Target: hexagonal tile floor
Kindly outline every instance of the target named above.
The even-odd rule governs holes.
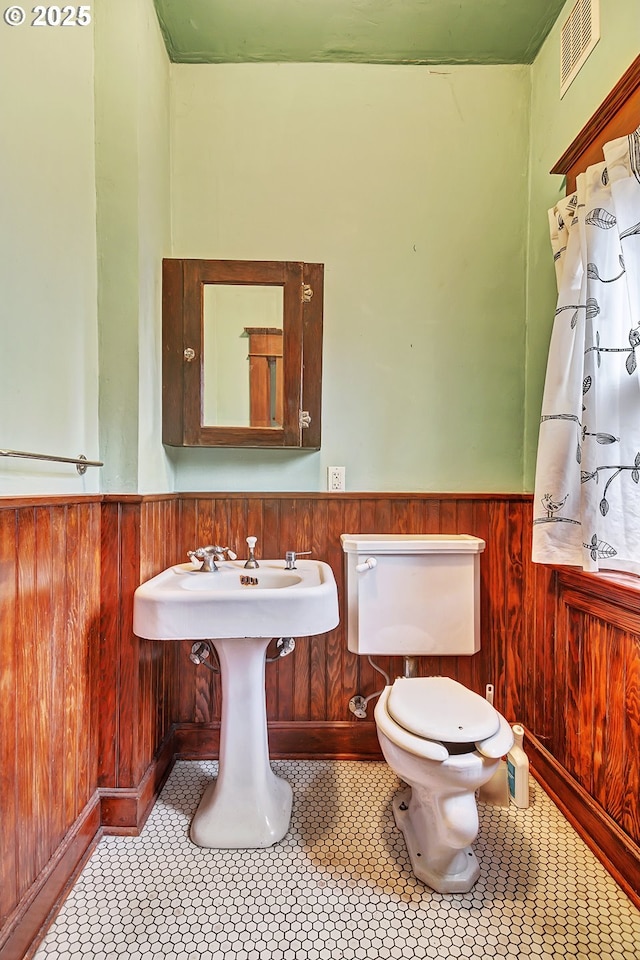
[[[177,762],[140,837],[103,837],[35,955],[35,960],[288,960],[410,960],[426,958],[583,958],[609,960],[640,958],[640,915],[540,788],[532,781],[533,803],[526,811],[480,804],[480,833],[474,846],[481,865],[481,877],[469,894],[436,894],[412,876],[403,840],[393,821],[390,802],[400,783],[384,762],[274,761],[273,770],[290,781],[295,792],[291,831],[280,843],[263,850],[204,850],[188,840],[188,824],[206,784],[217,771],[216,762]]]

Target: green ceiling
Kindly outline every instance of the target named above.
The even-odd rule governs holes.
[[[440,63],[531,63],[562,9],[566,0],[154,0],[169,55],[173,61],[186,63],[269,62]]]

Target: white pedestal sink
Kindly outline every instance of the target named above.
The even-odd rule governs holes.
[[[272,772],[269,758],[265,695],[265,653],[273,637],[304,637],[332,630],[339,622],[336,584],[330,566],[320,561],[298,559],[296,570],[286,570],[284,561],[260,560],[259,569],[245,569],[243,561],[224,561],[217,572],[195,571],[190,563],[171,567],[140,586],[135,592],[133,630],[140,637],[158,640],[212,640],[221,663],[222,707],[218,777],[206,789],[191,825],[190,838],[199,846],[223,848],[266,847],[282,839],[289,827],[292,797],[291,786]]]

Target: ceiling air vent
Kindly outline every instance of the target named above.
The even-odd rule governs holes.
[[[560,59],[561,73],[560,94],[562,98],[600,38],[599,7],[599,0],[577,0],[561,29],[560,40]]]

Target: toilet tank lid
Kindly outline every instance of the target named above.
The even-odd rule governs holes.
[[[485,547],[485,541],[480,538],[466,534],[341,534],[342,549],[346,553],[410,554],[445,553],[481,553]]]

